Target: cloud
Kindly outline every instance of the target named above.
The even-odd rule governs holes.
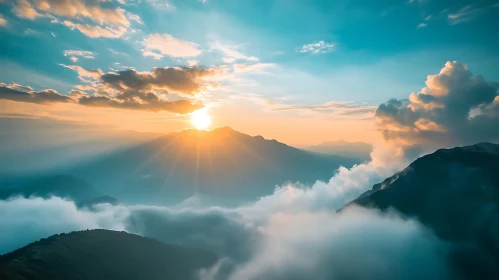
[[[0,27],[4,27],[7,26],[8,23],[7,20],[4,19],[2,15],[0,15]]]
[[[438,239],[426,230],[423,226],[412,220],[404,220],[398,217],[358,208],[351,208],[340,214],[322,212],[316,213],[305,212],[297,214],[278,213],[270,217],[267,224],[263,227],[263,237],[260,241],[256,252],[248,262],[238,265],[228,279],[422,279],[446,279],[449,275],[446,263],[446,253],[445,248]]]
[[[133,91],[126,91],[114,97],[102,96],[82,96],[78,101],[79,104],[87,106],[96,107],[113,108],[135,110],[151,111],[155,112],[164,111],[181,114],[186,114],[205,107],[200,104],[194,104],[187,100],[181,100],[171,101],[160,99],[155,93],[145,93],[131,90]]]
[[[191,67],[194,66],[196,66],[199,62],[200,61],[194,60],[187,60],[187,65]]]
[[[21,102],[34,103],[40,104],[59,103],[63,103],[72,102],[73,100],[69,97],[58,93],[54,90],[50,89],[39,91],[35,91],[29,87],[25,87],[15,84],[7,85],[0,82],[0,99],[4,99]]]
[[[271,68],[276,66],[276,64],[272,63],[257,63],[253,64],[235,64],[233,65],[233,69],[234,73],[251,72],[260,72],[268,68]]]
[[[19,17],[34,20],[40,17],[50,18],[52,23],[60,23],[72,29],[76,29],[88,36],[93,38],[100,37],[115,38],[123,36],[131,25],[130,20],[141,23],[140,17],[134,14],[125,11],[124,9],[114,6],[114,4],[101,5],[102,1],[86,0],[37,0],[33,1],[25,0],[16,0],[12,10]],[[92,24],[88,23],[89,20]]]
[[[476,8],[472,6],[474,5],[468,5],[463,7],[454,13],[449,13],[447,16],[448,20],[451,25],[455,25],[469,21],[473,19],[486,10],[482,8]]]
[[[337,277],[343,279],[445,279],[447,274],[445,246],[417,221],[403,219],[392,213],[385,214],[370,210],[351,207],[340,213],[302,211],[298,213],[271,213],[259,220],[252,219],[239,209],[226,209],[215,207],[201,209],[136,205],[117,205],[101,204],[91,208],[77,208],[73,202],[54,197],[49,199],[33,198],[16,198],[0,202],[0,226],[5,229],[0,237],[0,252],[4,253],[53,234],[78,230],[100,228],[126,231],[144,236],[155,238],[167,243],[207,249],[220,255],[222,259],[218,266],[228,263],[225,269],[206,270],[204,277],[210,276],[214,279],[328,279]],[[216,275],[205,275],[211,272]]]
[[[213,87],[217,84],[210,79],[225,72],[215,67],[207,69],[195,67],[176,67],[154,68],[148,72],[139,72],[132,69],[106,73],[99,69],[85,69],[80,66],[59,64],[76,72],[79,78],[86,85],[76,85],[69,95],[62,95],[53,90],[34,91],[31,87],[24,87],[15,84],[11,85],[0,84],[2,88],[0,99],[4,99],[22,102],[28,102],[42,104],[61,102],[74,103],[90,107],[112,108],[158,112],[165,111],[180,114],[190,113],[204,107],[202,103],[196,100],[195,95],[209,87]],[[65,51],[66,55],[78,55],[86,57],[93,57],[93,53],[82,51]]]
[[[322,40],[314,43],[306,44],[299,48],[298,51],[302,53],[323,54],[328,53],[333,51],[336,45],[335,43],[328,43]]]
[[[117,38],[122,37],[126,33],[128,29],[124,26],[112,27],[108,26],[102,27],[89,24],[82,24],[71,22],[73,21],[65,20],[64,19],[63,24],[67,26],[72,30],[76,29],[85,35],[92,38],[97,38],[101,37],[110,38]]]
[[[168,34],[152,34],[144,39],[142,43],[144,47],[143,54],[145,56],[151,56],[156,59],[160,59],[165,55],[173,57],[193,57],[198,56],[202,51],[198,49],[196,44],[176,38]]]
[[[28,19],[33,20],[43,15],[38,13],[36,9],[34,9],[31,3],[27,0],[17,0],[15,5],[14,5],[12,9],[13,13],[19,17]]]
[[[283,104],[279,107],[272,109],[279,111],[292,111],[290,110],[309,112],[313,112],[330,114],[332,117],[339,118],[344,117],[360,119],[366,119],[373,118],[376,108],[376,106],[358,104],[354,102],[348,101],[331,101],[320,105],[302,106],[283,106]]]
[[[125,90],[130,89],[143,91],[144,90],[155,90],[170,93],[195,94],[203,89],[203,79],[217,75],[217,69],[208,69],[193,67],[185,67],[181,68],[175,67],[164,67],[166,68],[155,67],[149,72],[140,72],[131,69],[122,71],[106,73],[99,77],[105,87],[120,90]]]
[[[76,62],[78,61],[78,57],[81,57],[87,59],[93,59],[95,58],[95,54],[94,53],[89,51],[75,50],[65,50],[64,52],[64,56],[69,56],[71,61]]]
[[[221,73],[217,68],[206,69],[194,67],[186,67],[182,68],[176,67],[154,68],[149,72],[139,72],[132,69],[106,73],[99,69],[85,69],[77,65],[68,65],[62,64],[60,65],[78,73],[78,78],[87,85],[77,85],[75,90],[70,91],[68,96],[59,94],[54,90],[35,91],[29,87],[23,87],[19,85],[8,85],[2,84],[2,91],[0,95],[0,99],[6,99],[15,101],[45,104],[60,102],[74,103],[91,107],[111,108],[148,111],[156,112],[165,111],[180,114],[190,113],[204,107],[200,102],[191,100],[192,96],[210,86],[214,86],[213,82],[205,80]],[[93,58],[93,53],[78,51],[67,51],[66,55],[79,55]],[[182,97],[188,95],[188,98]]]
[[[35,92],[32,88],[15,84],[10,85],[0,84],[0,99],[40,104],[65,103],[75,103],[86,106],[93,107],[111,108],[135,110],[150,111],[154,112],[165,111],[181,114],[186,114],[194,111],[203,108],[203,104],[195,104],[190,101],[181,99],[173,101],[166,100],[151,92],[134,90],[124,90],[113,95],[102,95],[104,94],[90,95],[81,91],[75,90],[69,91],[69,96],[59,94],[56,90],[49,89]],[[82,70],[83,75],[94,77],[96,73]]]
[[[447,62],[439,74],[427,76],[426,87],[419,92],[410,94],[409,100],[399,100],[393,99],[380,105],[376,111],[377,124],[385,139],[397,142],[402,145],[416,145],[427,146],[429,150],[446,146],[472,144],[478,142],[499,140],[498,111],[497,101],[498,91],[497,85],[486,81],[480,76],[473,76],[466,65],[459,62]]]
[[[238,51],[239,47],[235,45],[224,44],[218,41],[217,41],[210,45],[211,50],[215,50],[220,52],[224,55],[221,60],[225,63],[233,63],[238,60],[254,61],[258,61],[259,59],[257,57],[253,56],[248,56]]]

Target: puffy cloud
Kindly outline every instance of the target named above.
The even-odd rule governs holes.
[[[349,208],[339,214],[323,212],[271,213],[259,220],[250,219],[239,208],[227,209],[215,207],[201,209],[136,205],[116,205],[102,204],[87,208],[77,208],[73,202],[54,197],[49,199],[33,198],[16,198],[0,202],[0,224],[5,230],[0,238],[0,252],[4,253],[51,234],[86,229],[101,228],[126,231],[158,239],[167,243],[207,249],[220,255],[222,259],[217,268],[204,271],[204,279],[327,279],[335,278],[358,279],[445,279],[448,272],[446,265],[446,247],[427,230],[417,222],[400,218],[393,213],[385,214],[370,210],[355,208]]]
[[[39,91],[35,91],[31,88],[22,86],[15,84],[7,85],[0,82],[0,99],[4,99],[21,102],[36,103],[41,104],[58,103],[73,102],[72,98],[58,93],[54,90],[50,89]]]
[[[152,34],[144,39],[142,43],[144,47],[143,54],[145,56],[151,56],[156,59],[160,59],[165,55],[173,57],[193,57],[198,56],[202,51],[198,49],[196,44],[176,38],[168,34]]]
[[[404,220],[394,215],[389,215],[358,208],[350,208],[339,214],[321,212],[317,213],[306,212],[297,214],[279,213],[271,216],[266,225],[262,228],[263,234],[256,251],[250,261],[237,266],[228,279],[424,279],[446,279],[450,276],[446,261],[446,250],[440,241],[417,222],[410,220]]]
[[[196,104],[186,100],[179,100],[171,101],[160,98],[156,94],[149,92],[144,92],[132,90],[126,90],[112,96],[100,95],[95,95],[91,96],[84,92],[76,90],[69,91],[69,96],[59,94],[57,91],[50,89],[39,91],[35,91],[31,88],[14,84],[10,85],[0,84],[0,99],[10,100],[20,102],[24,102],[41,104],[64,103],[77,103],[81,105],[92,107],[113,108],[134,110],[151,111],[155,112],[164,111],[181,114],[187,114],[199,109],[203,108],[203,104]]]
[[[103,82],[104,86],[119,90],[125,90],[130,89],[143,91],[144,90],[156,90],[166,92],[170,92],[186,94],[193,94],[201,90],[203,86],[203,79],[216,75],[218,70],[214,69],[206,69],[194,67],[185,67],[181,68],[175,67],[168,67],[162,68],[158,67],[149,72],[140,72],[131,69],[122,71],[107,73],[100,76],[100,80]]]
[[[126,208],[115,208],[113,212],[106,212],[102,211],[98,212],[83,211],[77,208],[73,202],[68,201],[55,197],[50,199],[34,198],[29,199],[23,198],[17,198],[9,200],[0,200],[0,225],[3,229],[0,238],[0,254],[5,253],[23,246],[30,242],[58,233],[87,229],[104,228],[116,230],[125,230],[123,219],[128,213]]]
[[[100,1],[86,0],[88,1],[72,0],[35,0],[34,3],[37,9],[58,16],[70,18],[87,18],[96,23],[102,25],[114,25],[129,26],[130,22],[126,16],[124,10],[120,8],[105,8],[100,5]]]
[[[304,53],[321,54],[328,53],[334,50],[334,47],[337,45],[333,43],[328,43],[323,40],[317,42],[303,45],[298,50],[299,52]]]
[[[478,142],[499,140],[498,111],[497,101],[498,91],[497,85],[487,82],[480,76],[473,76],[466,65],[459,62],[447,62],[439,74],[428,76],[425,87],[418,93],[412,93],[407,100],[397,100],[393,99],[379,106],[376,112],[377,125],[386,139],[396,141],[403,145],[409,145],[426,146],[430,149],[445,146],[471,144]]]
[[[141,23],[141,19],[137,15],[127,12],[123,9],[110,5],[102,5],[102,1],[88,0],[36,0],[32,1],[26,0],[16,0],[12,10],[19,17],[33,20],[39,17],[46,17],[51,18],[54,23],[61,23],[72,29],[76,29],[90,37],[100,37],[115,38],[123,36],[131,25],[130,20]],[[84,21],[89,21],[93,24],[91,24]]]
[[[72,102],[82,105],[91,107],[114,108],[157,112],[164,111],[182,114],[186,114],[205,107],[200,103],[192,100],[193,96],[207,87],[217,85],[212,81],[208,81],[212,77],[223,74],[224,69],[212,68],[206,69],[195,67],[176,67],[154,68],[149,72],[141,72],[131,69],[115,72],[104,72],[99,69],[85,69],[77,65],[69,65],[61,64],[61,66],[76,71],[80,80],[87,85],[77,85],[74,90],[70,92],[68,96],[60,94],[53,90],[35,91],[27,86],[19,90],[20,85],[3,85],[0,99],[7,99],[11,100],[44,104],[59,102]],[[65,55],[78,55],[89,58],[93,57],[93,53],[82,51],[66,51]],[[191,96],[181,98],[186,95]]]

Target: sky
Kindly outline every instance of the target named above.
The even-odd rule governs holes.
[[[499,81],[499,1],[443,0],[341,0],[337,1],[301,0],[142,0],[138,1],[124,0],[0,0],[0,118],[31,118],[90,124],[143,132],[165,133],[192,128],[191,114],[201,109],[213,119],[210,128],[227,126],[252,135],[261,135],[294,145],[316,144],[328,140],[340,140],[372,142],[380,135],[375,122],[378,106],[392,99],[402,100],[428,86],[427,76],[441,73],[449,61],[461,61],[471,73],[491,83]]]

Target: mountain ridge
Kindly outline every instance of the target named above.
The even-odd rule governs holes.
[[[499,272],[499,145],[490,143],[480,143],[475,145],[444,149],[440,149],[433,153],[417,159],[402,171],[384,180],[349,203],[346,207],[356,204],[364,207],[378,209],[382,211],[394,210],[409,218],[415,218],[434,231],[436,235],[453,245],[451,256],[455,266],[461,269],[465,279],[497,279]]]
[[[156,240],[124,232],[97,229],[58,234],[37,241],[6,254],[0,256],[0,278],[16,280],[33,279],[39,280],[88,279],[100,280],[115,279],[131,280],[142,279],[176,279],[180,280],[191,279],[196,279],[199,269],[212,266],[218,258],[215,254],[202,250],[188,248],[175,245],[168,245]]]
[[[201,131],[192,129],[168,134],[151,141],[112,155],[97,159],[90,163],[60,172],[81,178],[105,193],[122,200],[141,199],[148,203],[153,198],[155,203],[162,203],[161,199],[178,202],[194,195],[208,195],[222,203],[228,202],[233,204],[250,201],[264,195],[272,194],[276,186],[290,181],[311,184],[318,180],[328,180],[340,166],[350,167],[361,162],[358,160],[339,156],[319,155],[292,147],[274,140],[268,140],[261,136],[252,136],[236,131],[229,127],[224,127],[209,131]]]

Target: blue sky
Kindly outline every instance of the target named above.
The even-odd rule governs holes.
[[[35,90],[53,89],[64,96],[77,85],[89,85],[74,68],[100,69],[104,74],[132,68],[138,71],[150,71],[154,67],[186,66],[223,69],[229,69],[217,79],[218,88],[204,89],[206,94],[188,99],[220,107],[255,107],[250,114],[265,110],[263,103],[278,103],[284,106],[313,106],[333,102],[348,102],[361,106],[375,106],[392,98],[404,98],[423,87],[427,75],[438,73],[446,61],[458,60],[466,63],[474,74],[480,74],[490,81],[499,81],[499,37],[496,30],[499,25],[499,1],[396,0],[311,1],[289,0],[193,0],[147,1],[43,0],[2,0],[0,7],[1,23],[0,60],[1,82],[31,87]],[[93,11],[98,8],[100,13],[94,12],[69,14],[57,9],[56,2],[62,3],[64,11],[71,7]],[[83,34],[77,24],[100,29],[100,34]],[[245,100],[235,105],[228,105],[226,100]],[[235,71],[235,64],[246,66],[244,71]],[[116,19],[104,13],[118,11]],[[97,90],[87,88],[84,92],[91,95]],[[33,16],[28,8],[34,9],[38,16]],[[181,44],[168,48],[165,44]],[[115,33],[103,34],[110,29]]]

